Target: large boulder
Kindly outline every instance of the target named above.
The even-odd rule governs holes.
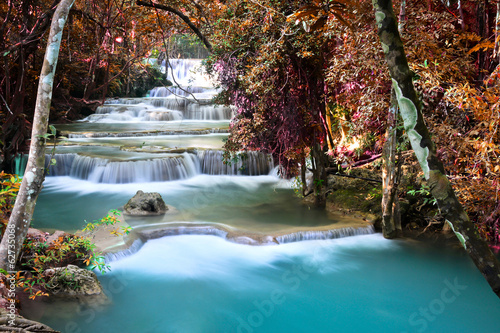
[[[129,215],[160,215],[165,214],[168,209],[160,194],[156,192],[144,193],[143,191],[139,190],[128,202],[124,207],[124,212]]]

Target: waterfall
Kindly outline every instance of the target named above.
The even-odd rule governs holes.
[[[203,174],[218,175],[268,175],[274,168],[274,163],[272,158],[270,155],[254,151],[249,151],[238,154],[236,161],[232,161],[229,163],[223,163],[223,150],[206,150],[198,152],[198,156],[201,164],[201,170]]]
[[[28,160],[28,154],[22,154],[22,153],[14,157],[13,161],[12,172],[17,175],[22,177],[24,174]]]
[[[149,97],[157,98],[161,98],[168,97],[172,95],[185,97],[189,97],[192,94],[197,94],[206,93],[214,90],[210,88],[196,87],[187,87],[183,88],[175,87],[154,87],[149,93]]]
[[[69,133],[67,137],[71,139],[86,138],[112,137],[145,137],[154,136],[177,135],[202,135],[213,134],[228,133],[229,129],[212,128],[214,129],[186,130],[169,130],[165,131],[143,132],[122,132],[116,133],[102,132],[78,133]]]
[[[317,240],[332,239],[348,237],[352,236],[372,234],[376,232],[372,224],[371,226],[355,228],[353,227],[342,228],[322,231],[302,231],[284,235],[278,236],[277,235],[276,239],[280,244],[287,243],[310,240]]]
[[[134,241],[128,249],[118,252],[105,254],[105,262],[109,264],[111,262],[131,255],[135,253],[148,241],[165,237],[185,235],[203,235],[220,237],[235,243],[254,246],[259,245],[272,245],[311,240],[319,240],[343,238],[360,235],[375,234],[374,226],[370,226],[357,228],[352,227],[322,231],[306,231],[293,233],[274,237],[273,235],[251,235],[229,236],[229,233],[224,228],[213,226],[176,226],[174,227],[167,227],[138,231],[140,238]]]
[[[205,73],[203,73],[200,59],[169,59],[168,63],[164,62],[163,65],[166,69],[167,79],[172,82],[174,86],[189,87],[187,86],[206,87],[213,87],[213,84]]]
[[[226,238],[228,232],[215,227],[207,226],[179,226],[177,227],[168,227],[156,229],[152,230],[140,231],[140,237],[145,240],[155,239],[169,236],[190,235],[210,235],[219,237]]]
[[[104,260],[107,265],[111,262],[122,259],[123,258],[131,255],[139,251],[140,249],[144,244],[144,242],[140,239],[136,239],[129,248],[128,248],[124,250],[112,253],[106,253],[104,256]]]
[[[52,155],[46,154],[46,160],[47,176],[68,176],[97,183],[105,183],[118,184],[142,182],[151,182],[168,181],[191,178],[198,174],[219,175],[245,175],[249,176],[268,175],[274,168],[274,164],[270,155],[258,152],[251,151],[239,154],[238,161],[230,164],[223,163],[223,150],[203,150],[196,153],[185,152],[181,154],[172,154],[172,156],[136,160],[116,161],[109,159],[91,156],[80,155],[75,153],[61,154],[54,154],[55,165],[48,165]]]
[[[122,104],[124,101],[120,99],[115,100],[116,104],[110,103],[105,104],[97,108],[96,113],[91,115],[84,119],[84,121],[91,122],[136,122],[153,121],[192,120],[230,120],[234,112],[231,107],[211,104],[211,98],[181,98],[160,97],[156,98],[141,98],[141,101],[136,103]]]
[[[97,183],[105,183],[118,184],[142,182],[153,182],[186,179],[194,176],[200,173],[199,166],[196,155],[187,153],[165,158],[161,158],[132,161],[112,161],[108,159],[74,154],[56,154],[54,157],[56,163],[48,168],[48,176],[68,176]]]
[[[200,71],[202,61],[198,59],[171,59],[169,67],[166,71],[168,78],[175,85],[170,87],[156,87],[149,91],[147,98],[116,98],[107,100],[104,105],[97,108],[96,113],[87,117],[82,121],[98,123],[129,122],[142,122],[157,121],[164,122],[176,120],[230,120],[234,113],[232,108],[213,104],[212,99],[217,93],[213,83],[206,75]]]

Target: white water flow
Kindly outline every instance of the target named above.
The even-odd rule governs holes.
[[[199,72],[200,60],[185,59],[172,61],[168,68],[169,78],[176,85],[172,87],[158,87],[151,90],[148,97],[140,98],[121,98],[109,100],[81,123],[63,126],[59,128],[67,138],[65,146],[59,147],[53,159],[57,164],[49,167],[48,176],[66,176],[95,183],[116,184],[167,181],[187,179],[200,174],[219,175],[269,175],[275,167],[271,158],[266,154],[255,152],[242,153],[240,158],[233,163],[223,163],[222,142],[227,136],[227,130],[233,109],[224,106],[214,105],[211,101],[216,92],[211,81],[204,74]]]
[[[209,78],[201,72],[201,64],[199,60],[191,59],[173,59],[168,67],[168,79],[175,85],[164,87],[157,87],[151,90],[147,98],[126,98],[110,99],[102,106],[98,107],[96,114],[87,117],[84,121],[109,123],[124,122],[139,122],[188,120],[208,120],[212,121],[229,120],[233,115],[232,108],[213,104],[211,100],[217,92]]]
[[[94,333],[191,332],[217,333],[336,332],[496,332],[500,324],[500,302],[461,249],[416,242],[385,240],[365,221],[342,214],[335,215],[307,207],[294,195],[291,182],[277,178],[274,162],[265,154],[245,151],[234,164],[223,164],[222,149],[232,112],[230,108],[214,107],[209,102],[215,91],[201,74],[188,77],[199,60],[179,60],[173,66],[178,82],[183,88],[154,88],[146,98],[112,99],[83,122],[57,126],[67,139],[58,146],[35,211],[33,226],[41,229],[74,231],[124,205],[138,190],[159,193],[171,209],[164,216],[124,218],[133,229],[132,246],[126,251],[106,255],[111,271],[99,277],[109,299],[107,303],[95,300],[67,301],[53,299],[41,305],[23,304],[23,316],[43,322],[62,332]]]

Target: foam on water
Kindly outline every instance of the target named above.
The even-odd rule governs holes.
[[[277,263],[295,260],[305,263],[312,269],[323,272],[342,269],[356,269],[356,265],[338,259],[352,249],[362,249],[366,251],[373,251],[384,248],[397,248],[397,243],[386,240],[379,234],[374,235],[360,236],[334,240],[315,240],[304,242],[291,243],[277,246],[250,246],[229,242],[220,237],[203,235],[189,235],[173,236],[147,241],[139,251],[127,257],[111,262],[111,270],[116,273],[127,272],[133,274],[138,271],[145,276],[154,276],[169,279],[173,277],[178,278],[192,278],[217,280],[221,282],[232,283],[242,278],[241,272],[251,270],[257,271],[262,268],[271,268],[276,267]]]
[[[91,118],[97,122],[61,127],[81,138],[71,140],[81,147],[58,147],[67,154],[52,172],[61,176],[47,177],[35,212],[34,227],[60,229],[70,231],[80,228],[89,221],[103,217],[110,209],[122,207],[138,190],[160,193],[167,204],[175,208],[164,216],[126,220],[141,235],[161,236],[157,229],[169,228],[166,233],[209,233],[220,236],[188,235],[165,237],[144,242],[138,239],[129,250],[109,256],[111,272],[98,276],[111,302],[105,304],[54,302],[47,306],[47,312],[33,311],[31,315],[60,331],[89,333],[188,332],[218,333],[335,332],[495,332],[500,324],[500,303],[477,270],[463,252],[401,241],[387,240],[377,234],[334,239],[310,240],[355,234],[350,231],[293,232],[309,227],[324,230],[332,224],[331,215],[302,206],[291,190],[293,182],[278,180],[275,168],[269,175],[255,176],[199,175],[202,163],[207,173],[229,172],[214,160],[220,160],[219,152],[196,153],[189,149],[191,156],[184,161],[186,170],[195,170],[189,179],[151,182],[141,176],[149,168],[140,166],[146,159],[169,158],[168,153],[138,152],[118,147],[152,147],[218,149],[227,135],[173,135],[167,131],[227,129],[233,109],[209,106],[215,90],[205,88],[205,82],[187,78],[192,64],[200,62],[179,60],[175,66],[179,84],[193,86],[186,98],[179,98],[163,87],[153,90],[149,98],[123,98],[110,100]],[[110,165],[98,165],[102,172],[126,166],[127,172],[134,168],[134,183],[119,184],[94,182],[64,176],[65,166],[76,159],[76,154],[85,155],[89,163],[106,160]],[[250,235],[268,235],[267,232],[291,230],[281,241],[304,241],[270,246],[250,246],[227,241],[226,230],[228,239],[251,241]],[[272,166],[256,155],[252,163],[268,174]],[[134,132],[166,131],[163,136],[133,138]],[[457,280],[462,289],[451,294],[448,287]],[[419,313],[423,308],[431,309],[429,320]],[[100,132],[96,138],[84,138],[88,132]],[[204,159],[197,170],[194,159]],[[105,138],[105,133],[115,133],[113,138]],[[204,121],[184,121],[188,117]],[[198,228],[181,228],[190,224]]]
[[[51,177],[47,177],[44,182],[44,193],[63,192],[69,192],[77,194],[108,193],[133,194],[140,189],[148,189],[149,192],[174,192],[197,187],[236,186],[250,191],[258,189],[263,184],[271,184],[277,182],[277,178],[271,175],[253,176],[251,177],[245,176],[205,175],[197,175],[191,178],[182,180],[163,182],[142,182],[123,184],[112,184],[96,183],[67,176]]]
[[[310,241],[274,246],[255,247],[230,243],[213,236],[177,236],[149,241],[136,253],[111,263],[111,271],[99,277],[112,302],[106,306],[94,305],[69,311],[67,302],[44,316],[43,321],[60,330],[67,331],[68,324],[82,332],[136,333],[141,332],[200,332],[209,333],[230,332],[245,333],[306,332],[380,333],[393,332],[494,332],[500,323],[500,303],[471,263],[455,252],[383,239],[382,235],[365,235],[333,240]]]

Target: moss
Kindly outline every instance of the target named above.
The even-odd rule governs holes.
[[[360,179],[337,176],[330,176],[328,180],[329,188],[329,194],[327,200],[327,210],[334,212],[340,212],[347,215],[360,215],[376,223],[379,217],[381,220],[382,210],[381,206],[382,192],[382,188],[381,184]],[[401,216],[404,230],[417,230],[421,231],[429,225],[429,221],[438,222],[442,220],[441,216],[438,212],[437,206],[433,205],[429,195],[406,193],[410,189],[418,190],[422,187],[423,177],[417,159],[413,155],[407,158],[402,169],[402,176],[399,188],[399,199]],[[380,180],[380,170],[370,165],[365,168],[360,168],[352,169],[349,175],[353,176]],[[444,223],[444,219],[441,223],[434,224],[426,230],[431,234],[441,229]]]
[[[381,215],[381,206],[380,202],[381,198],[380,189],[372,190],[355,189],[352,188],[348,189],[339,189],[334,191],[329,194],[327,200],[329,205],[335,210],[346,211],[350,212],[354,211],[362,213],[369,213],[377,215]]]

